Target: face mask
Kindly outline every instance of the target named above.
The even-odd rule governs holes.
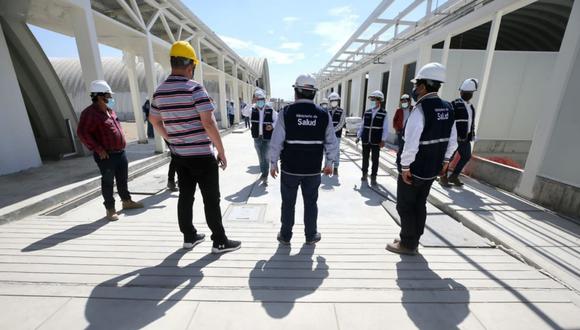
[[[373,108],[379,108],[380,106],[380,102],[378,101],[374,101],[370,103],[373,105]]]
[[[259,108],[263,108],[265,105],[265,101],[263,100],[259,100],[256,102],[256,106]]]
[[[406,108],[404,109],[408,108],[409,104],[410,103],[404,102],[402,103],[401,104],[402,108]]]
[[[324,109],[327,109],[328,107],[328,105],[327,104],[323,104],[320,106]]]
[[[336,108],[338,105],[338,101],[331,101],[330,103],[331,107]]]
[[[116,105],[116,102],[114,98],[111,98],[107,99],[107,106],[112,109],[114,109]]]
[[[473,93],[463,92],[461,94],[461,98],[466,101],[470,101],[472,99],[473,95]]]
[[[418,93],[416,89],[416,87],[414,88],[413,89],[411,93],[411,95],[414,101],[416,102],[418,99],[419,98]]]

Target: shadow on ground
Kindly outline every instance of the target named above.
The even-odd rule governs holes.
[[[298,254],[290,255],[291,247],[280,245],[275,253],[268,261],[262,260],[257,262],[249,277],[249,284],[254,300],[261,302],[268,315],[274,318],[279,319],[286,317],[293,309],[297,299],[314,293],[329,275],[329,268],[324,257],[317,255],[315,268],[313,257],[315,246],[304,244]],[[285,262],[280,263],[281,259]]]
[[[179,267],[178,263],[187,250],[180,249],[167,256],[161,263],[155,266],[140,269],[115,277],[96,286],[91,293],[85,308],[85,316],[90,325],[86,329],[140,329],[165,316],[169,310],[185,297],[203,278],[202,269],[219,259],[219,255],[207,255],[196,261],[184,267]]]

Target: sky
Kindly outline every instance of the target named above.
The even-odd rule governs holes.
[[[355,2],[348,0],[304,0],[284,1],[262,0],[224,0],[216,1],[182,0],[184,4],[241,56],[253,56],[266,57],[269,63],[271,86],[271,96],[292,100],[293,92],[292,85],[296,77],[302,73],[314,73],[319,71],[343,45],[380,2],[380,0],[362,0]],[[78,57],[76,45],[72,38],[35,27],[30,27],[49,57]],[[101,57],[119,57],[123,55],[120,50],[100,45]]]

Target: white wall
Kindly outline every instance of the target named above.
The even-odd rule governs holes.
[[[580,82],[580,56],[577,56],[572,70],[570,76],[561,106],[547,150],[542,166],[539,172],[540,175],[554,180],[578,187],[580,187],[580,114],[578,97]]]
[[[0,131],[3,135],[0,139],[0,175],[11,173],[39,166],[42,164],[32,129],[13,65],[3,31],[0,24],[0,98],[2,101],[2,120],[0,120]]]

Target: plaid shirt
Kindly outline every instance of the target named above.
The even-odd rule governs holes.
[[[82,111],[78,125],[77,134],[80,139],[87,148],[98,153],[102,151],[119,151],[124,149],[126,144],[125,138],[119,121],[114,111],[108,108],[108,115],[99,109],[94,103]]]

